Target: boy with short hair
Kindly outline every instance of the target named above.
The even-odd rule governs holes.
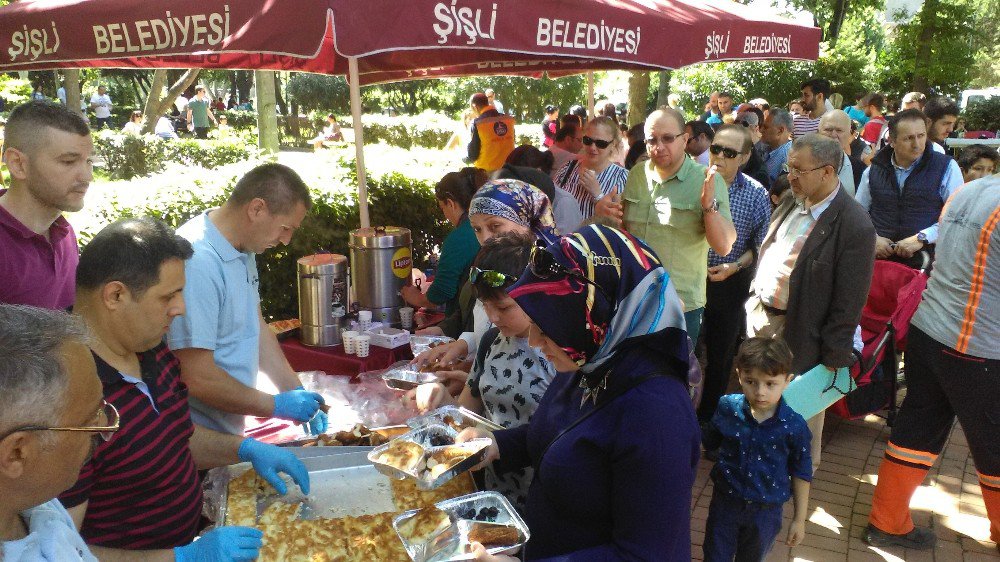
[[[798,544],[804,538],[809,490],[812,473],[810,449],[811,435],[805,420],[785,403],[781,395],[791,379],[792,354],[783,339],[755,337],[746,341],[739,350],[735,363],[743,393],[723,396],[714,416],[703,432],[703,445],[707,451],[719,450],[718,461],[712,471],[714,491],[709,510],[704,547],[705,562],[763,560],[771,549],[782,525],[782,506],[794,493],[794,515],[786,542],[790,547]]]

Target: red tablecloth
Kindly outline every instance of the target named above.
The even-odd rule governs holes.
[[[345,354],[342,345],[338,345],[330,347],[312,347],[303,345],[297,337],[289,337],[281,342],[281,346],[290,364],[295,371],[321,371],[334,375],[355,376],[362,372],[383,369],[398,361],[413,358],[409,345],[405,345],[392,349],[388,349],[371,345],[369,357],[363,358]]]

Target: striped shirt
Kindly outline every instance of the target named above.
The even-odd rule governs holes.
[[[582,165],[579,161],[574,161],[566,164],[559,172],[557,185],[571,194],[578,201],[584,221],[588,219],[594,214],[596,201],[590,192],[580,183],[579,172]],[[596,176],[601,189],[602,196],[612,193],[621,195],[628,178],[629,171],[618,164],[612,163]]]
[[[921,303],[912,320],[912,324],[940,343],[961,353],[984,359],[1000,360],[1000,348],[996,345],[1000,340],[1000,175],[993,175],[969,183],[959,188],[945,207],[941,218],[934,267]]]
[[[63,504],[71,508],[89,501],[81,533],[89,545],[137,550],[175,547],[189,543],[197,535],[202,507],[202,489],[189,445],[194,428],[189,415],[187,387],[181,382],[179,362],[164,343],[139,355],[143,384],[136,383],[94,355],[106,400],[117,408],[120,414],[120,428],[109,441],[99,443],[91,459],[83,466],[77,483],[59,497]]]
[[[780,310],[787,310],[790,277],[802,249],[818,219],[829,206],[839,191],[839,186],[827,198],[811,207],[806,207],[804,200],[798,200],[796,206],[783,218],[774,235],[774,241],[760,257],[757,273],[752,284],[754,292],[765,305]]]
[[[793,140],[810,133],[817,133],[819,125],[820,118],[811,118],[805,115],[797,115],[793,117]]]
[[[771,204],[767,190],[758,182],[743,173],[738,173],[728,188],[730,210],[737,236],[730,253],[721,257],[710,248],[708,252],[708,267],[734,262],[750,248],[758,252],[767,233],[771,211]]]

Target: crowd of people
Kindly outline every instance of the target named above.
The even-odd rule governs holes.
[[[456,338],[413,359],[454,366],[402,397],[424,411],[452,402],[483,414],[503,430],[466,429],[458,439],[489,438],[484,483],[511,498],[533,533],[521,556],[528,560],[690,560],[691,491],[702,454],[715,461],[704,552],[705,560],[762,560],[781,532],[783,503],[794,501],[786,544],[803,541],[811,479],[821,460],[824,413],[805,419],[781,397],[790,381],[820,365],[832,373],[855,362],[859,322],[877,259],[912,265],[921,253],[934,259],[928,287],[914,318],[905,362],[908,389],[882,461],[865,540],[875,546],[932,547],[935,533],[913,524],[908,502],[941,451],[956,416],[962,422],[979,475],[993,540],[1000,539],[1000,454],[995,432],[1000,298],[1000,182],[996,150],[968,149],[956,160],[933,147],[949,134],[958,112],[953,101],[935,98],[885,117],[882,95],[874,93],[846,111],[832,107],[829,82],[818,78],[802,84],[800,99],[784,110],[757,99],[737,106],[729,93],[714,93],[704,115],[692,121],[668,105],[628,128],[610,103],[593,117],[547,107],[541,148],[514,145],[514,121],[490,91],[471,96],[469,167],[446,174],[434,189],[440,210],[455,228],[445,241],[433,284],[400,292],[411,305],[444,307],[446,320],[422,331]],[[62,213],[81,210],[92,175],[93,148],[88,125],[79,114],[43,100],[15,107],[7,121],[4,157],[13,181],[0,195],[0,422],[1,557],[14,560],[252,560],[261,546],[258,529],[222,526],[202,534],[200,470],[246,460],[282,494],[289,489],[281,473],[308,494],[309,474],[294,454],[244,436],[244,416],[273,417],[304,424],[315,434],[327,430],[323,396],[304,389],[262,316],[255,255],[290,240],[312,206],[309,190],[294,170],[265,163],[240,178],[226,202],[191,219],[175,231],[153,218],[127,218],[108,225],[79,252],[75,235]],[[518,560],[476,546],[475,559],[490,562]],[[255,390],[261,372],[278,388],[275,395]],[[704,345],[702,377],[695,347]],[[855,125],[858,110],[871,120]]]

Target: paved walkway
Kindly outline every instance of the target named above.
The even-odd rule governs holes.
[[[801,561],[828,562],[851,561],[877,561],[1000,562],[1000,554],[989,538],[989,524],[971,455],[963,432],[957,423],[942,454],[911,502],[915,524],[932,526],[938,537],[937,547],[931,551],[914,551],[901,548],[876,548],[868,545],[861,539],[871,507],[873,491],[889,432],[882,419],[872,415],[863,420],[847,421],[830,414],[826,420],[822,461],[811,488],[806,538],[801,545],[790,549],[784,543],[792,511],[791,501],[785,505],[785,525],[774,548],[768,558],[768,562]],[[692,557],[701,561],[705,525],[713,487],[709,475],[712,463],[703,459],[700,463],[694,489],[695,499],[692,516]]]

